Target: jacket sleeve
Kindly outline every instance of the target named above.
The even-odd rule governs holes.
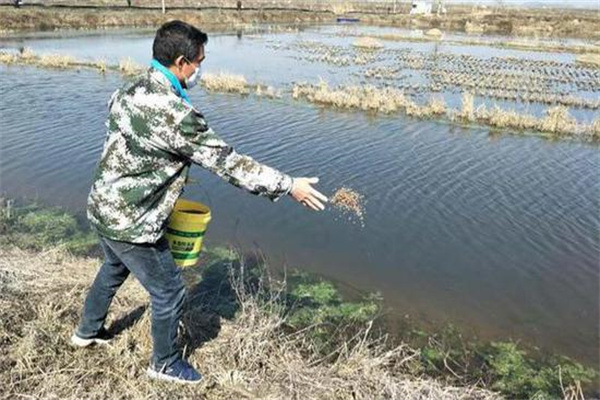
[[[253,194],[267,197],[274,201],[287,194],[291,191],[293,181],[290,176],[270,167],[260,163],[248,156],[239,154],[216,134],[207,124],[203,116],[198,112],[192,109],[176,127],[174,134],[170,141],[169,145],[176,153],[209,170],[236,186],[247,190]]]

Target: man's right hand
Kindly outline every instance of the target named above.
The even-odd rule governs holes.
[[[328,201],[327,197],[312,187],[311,185],[318,183],[319,179],[320,178],[315,177],[311,178],[293,178],[293,183],[292,188],[289,194],[297,201],[306,206],[316,211],[324,210],[325,207],[323,203]]]

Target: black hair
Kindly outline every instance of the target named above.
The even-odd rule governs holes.
[[[198,56],[200,47],[208,42],[208,35],[193,26],[182,21],[175,20],[163,24],[157,31],[153,44],[153,58],[168,67],[174,64],[176,59],[180,56],[184,56],[189,61],[195,60]]]

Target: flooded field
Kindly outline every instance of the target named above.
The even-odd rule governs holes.
[[[228,73],[243,77],[242,89],[226,94],[193,89],[190,97],[217,131],[240,151],[296,176],[320,176],[319,188],[329,196],[342,187],[352,188],[363,197],[360,224],[332,206],[324,213],[311,213],[287,200],[274,205],[239,191],[196,167],[185,195],[207,203],[214,213],[207,239],[208,245],[228,243],[265,254],[273,266],[302,267],[363,291],[381,291],[394,317],[408,316],[428,324],[452,323],[483,338],[513,338],[571,356],[595,366],[598,362],[600,183],[600,156],[592,129],[599,117],[600,71],[578,61],[575,53],[500,48],[493,43],[510,38],[479,38],[479,45],[464,43],[467,39],[458,35],[428,41],[413,32],[379,28],[325,26],[300,29],[257,30],[211,36],[203,69],[206,74]],[[123,82],[123,75],[82,68],[62,70],[0,64],[2,143],[0,147],[1,191],[12,196],[29,196],[82,212],[105,134],[106,103],[111,93]],[[127,57],[144,66],[149,62],[153,31],[122,31],[102,34],[15,37],[0,40],[0,49],[30,48],[37,54],[61,54],[84,60],[117,64]],[[545,126],[561,140],[549,140],[533,135],[513,136],[521,131],[492,124],[500,117],[525,118],[524,127]],[[386,109],[391,98],[399,104],[396,109]],[[417,40],[400,39],[389,35],[414,36]]]

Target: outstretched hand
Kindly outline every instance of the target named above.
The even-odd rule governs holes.
[[[290,194],[295,200],[308,207],[316,211],[324,210],[325,207],[323,203],[328,201],[326,196],[321,193],[310,185],[318,183],[319,179],[318,177],[306,178],[293,178],[293,185]]]

